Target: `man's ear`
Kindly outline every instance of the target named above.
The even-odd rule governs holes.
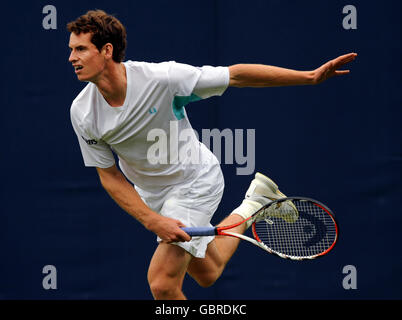
[[[102,51],[103,52],[106,59],[112,59],[113,55],[113,45],[111,43],[107,43],[103,46]]]

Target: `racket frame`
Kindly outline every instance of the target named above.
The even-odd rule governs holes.
[[[253,244],[257,246],[270,253],[285,259],[298,260],[311,260],[325,255],[332,250],[336,243],[338,239],[338,234],[339,230],[337,222],[336,222],[334,213],[324,204],[314,199],[305,197],[291,196],[293,197],[288,197],[279,199],[271,202],[265,205],[255,212],[252,216],[237,223],[231,225],[219,227],[207,227],[202,229],[210,231],[208,235],[225,236],[229,236],[244,240]],[[270,248],[261,241],[256,232],[255,226],[255,222],[252,223],[252,232],[254,239],[245,235],[237,233],[238,232],[224,231],[227,230],[232,229],[250,220],[254,220],[258,216],[260,212],[271,206],[288,200],[309,201],[323,210],[329,215],[333,222],[335,227],[335,231],[336,235],[334,240],[330,247],[321,253],[309,256],[297,256],[287,255],[283,253],[277,251]],[[193,228],[183,228],[184,231],[190,230]]]

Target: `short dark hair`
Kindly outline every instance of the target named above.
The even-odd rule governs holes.
[[[79,17],[74,21],[67,24],[67,30],[78,35],[81,33],[92,33],[91,41],[97,48],[100,52],[105,43],[111,43],[113,46],[113,60],[116,62],[122,62],[125,56],[125,52],[127,43],[126,36],[126,30],[122,23],[118,19],[102,10],[91,10]]]

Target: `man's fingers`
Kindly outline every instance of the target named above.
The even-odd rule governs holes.
[[[338,75],[342,75],[349,74],[350,72],[350,70],[339,70],[335,71],[335,74]]]
[[[186,233],[186,232],[181,229],[180,228],[180,233],[179,235],[181,240],[178,241],[189,241],[191,240],[191,236]],[[186,226],[181,223],[181,226],[179,227],[184,227]]]
[[[176,220],[177,225],[180,229],[179,231],[176,235],[177,239],[177,241],[189,241],[191,240],[191,236],[190,236],[184,231],[180,228],[187,226],[180,221],[181,220]]]
[[[181,231],[183,232],[182,241],[190,241],[191,240],[191,236],[186,233],[187,232]]]
[[[355,53],[349,53],[338,57],[337,59],[343,60],[352,59],[352,60],[356,58],[357,56],[357,54]]]
[[[174,219],[167,217],[162,217],[163,221],[161,230],[162,231],[157,233],[164,243],[169,243],[178,242],[189,241],[191,240],[191,236],[190,236],[180,228],[187,226],[180,221],[181,220]]]
[[[170,243],[177,242],[186,242],[191,240],[191,236],[184,232],[184,235],[176,235],[174,238],[166,240],[162,240],[162,242],[170,244]]]
[[[185,227],[185,225],[179,220],[175,220],[179,228],[180,227]]]
[[[338,57],[334,59],[329,61],[321,66],[320,68],[316,69],[316,78],[315,83],[320,83],[326,80],[331,77],[336,76],[349,74],[351,70],[337,70],[339,69],[344,65],[352,61],[357,57],[357,53],[350,53]]]
[[[185,232],[182,229],[181,231],[177,233],[171,237],[167,239],[163,239],[162,242],[170,244],[170,243],[177,242],[184,242],[189,241],[191,240],[191,236],[190,236]]]
[[[351,53],[339,57],[335,59],[335,65],[338,67],[350,62],[354,60],[357,56],[357,54],[355,53]]]

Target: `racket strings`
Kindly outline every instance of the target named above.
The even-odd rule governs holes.
[[[268,247],[277,253],[293,258],[307,258],[316,256],[324,253],[333,245],[336,240],[337,236],[336,224],[332,217],[323,208],[312,202],[300,200],[291,200],[297,209],[299,216],[295,222],[288,222],[280,216],[283,215],[293,214],[283,209],[272,215],[268,214],[263,220],[255,223],[255,232],[260,240]]]

